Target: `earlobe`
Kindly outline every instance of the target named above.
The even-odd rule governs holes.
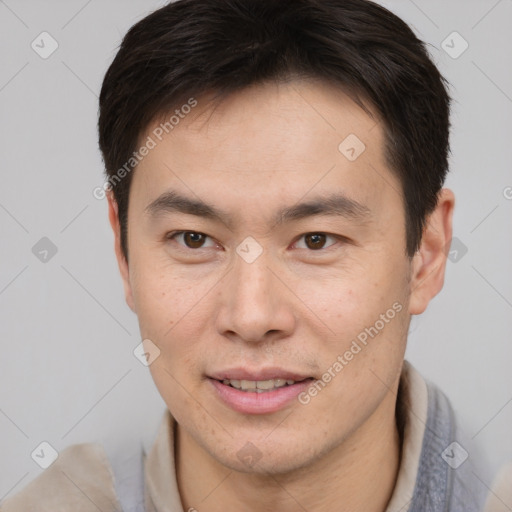
[[[452,219],[455,200],[453,192],[448,189],[442,189],[439,195],[438,203],[435,209],[428,218],[424,229],[420,247],[412,259],[412,266],[410,288],[409,313],[414,315],[421,314],[426,308],[431,299],[443,288],[447,256],[452,236]]]
[[[114,243],[115,253],[124,288],[126,302],[132,311],[136,313],[133,297],[128,264],[121,248],[121,231],[118,212],[118,205],[111,190],[109,190],[106,195],[108,200],[109,215],[109,219],[115,238]]]

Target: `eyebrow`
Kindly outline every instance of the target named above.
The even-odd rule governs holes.
[[[310,200],[280,209],[273,218],[272,228],[289,222],[296,221],[315,216],[338,216],[348,218],[362,223],[370,219],[371,211],[368,207],[342,194],[335,193],[325,196],[316,196]],[[163,193],[145,208],[145,212],[154,218],[171,213],[179,213],[192,215],[223,223],[231,230],[234,225],[234,217],[226,212],[201,200],[189,198],[171,190]]]

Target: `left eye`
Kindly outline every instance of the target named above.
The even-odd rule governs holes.
[[[305,243],[305,247],[298,247],[300,248],[304,248],[312,250],[320,250],[326,248],[325,245],[327,239],[330,238],[335,242],[327,246],[328,247],[335,244],[336,240],[333,236],[322,233],[309,233],[302,236],[300,240],[304,239]]]

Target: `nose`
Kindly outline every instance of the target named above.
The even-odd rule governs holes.
[[[296,321],[293,305],[293,295],[278,276],[278,272],[272,269],[264,252],[254,261],[250,264],[237,255],[233,266],[224,278],[221,286],[219,307],[216,321],[218,332],[229,338],[241,340],[250,343],[263,342],[289,336],[294,330]]]

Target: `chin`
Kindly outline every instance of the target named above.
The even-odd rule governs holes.
[[[300,462],[298,454],[292,454],[291,459],[289,454],[276,455],[274,452],[267,454],[263,454],[260,460],[252,462],[241,461],[237,458],[230,458],[226,460],[218,460],[222,465],[236,472],[261,476],[278,475],[285,475],[296,471],[306,466],[308,461]]]
[[[263,440],[257,441],[236,440],[219,453],[213,446],[210,455],[219,463],[231,470],[242,473],[265,476],[272,475],[283,475],[291,473],[309,466],[321,455],[322,450],[308,445],[307,441],[295,438],[292,443],[284,435],[282,439],[275,439],[271,442]]]

